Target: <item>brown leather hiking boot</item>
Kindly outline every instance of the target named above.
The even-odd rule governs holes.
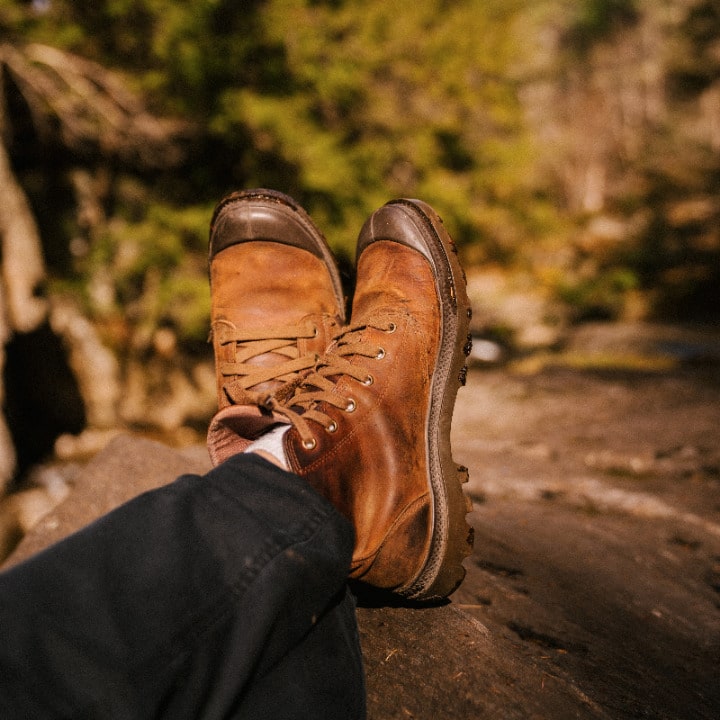
[[[208,449],[215,464],[246,448],[253,439],[275,421],[271,414],[258,410],[259,400],[271,394],[281,397],[291,394],[302,377],[314,366],[317,355],[324,352],[344,320],[344,300],[339,274],[325,239],[309,217],[290,197],[275,191],[258,189],[234,193],[222,200],[216,208],[211,222],[209,252],[211,297],[211,332],[215,356],[219,411],[211,423],[208,433]]]
[[[465,576],[462,562],[472,549],[472,532],[464,519],[471,506],[460,485],[467,480],[467,469],[457,466],[451,457],[450,428],[457,390],[464,382],[470,312],[464,277],[453,244],[440,219],[428,205],[416,200],[395,200],[372,214],[359,235],[356,289],[350,322],[311,375],[306,377],[293,398],[275,409],[295,426],[284,436],[285,448],[291,469],[303,477],[354,523],[357,538],[350,576],[418,600],[448,596]]]

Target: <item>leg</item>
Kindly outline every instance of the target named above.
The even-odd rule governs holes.
[[[259,717],[253,709],[273,703],[272,717],[363,717],[364,693],[353,601],[346,596],[345,583],[353,545],[352,528],[333,508],[302,481],[254,455],[234,456],[204,477],[185,475],[170,486],[142,495],[40,555],[0,575],[0,627],[4,628],[0,651],[0,717],[175,718]]]

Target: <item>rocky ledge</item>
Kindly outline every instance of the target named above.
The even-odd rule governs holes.
[[[470,519],[476,530],[476,549],[467,564],[467,579],[448,604],[435,607],[411,607],[363,599],[358,611],[367,675],[370,720],[501,719],[628,718],[713,719],[720,717],[720,442],[720,385],[715,369],[689,372],[613,374],[552,369],[530,376],[502,372],[472,373],[458,406],[454,434],[455,454],[471,468],[470,490],[477,506]],[[209,465],[203,450],[179,451],[148,440],[122,435],[88,463],[75,479],[70,495],[27,534],[7,563],[15,563],[140,492],[171,481],[181,472],[204,472]]]

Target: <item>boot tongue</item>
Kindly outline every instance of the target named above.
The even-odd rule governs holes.
[[[260,392],[271,391],[283,385],[282,380],[273,379],[257,383],[246,389],[244,379],[253,372],[249,367],[264,368],[277,367],[298,355],[297,351],[285,353],[274,351],[263,351],[262,345],[268,345],[264,340],[246,340],[247,326],[244,334],[228,321],[218,321],[212,330],[218,344],[218,355],[217,359],[219,367],[228,370],[233,363],[240,363],[246,368],[246,372],[234,376],[230,374],[226,376],[223,389],[230,401],[235,404],[252,404],[254,395]],[[298,342],[293,337],[284,347],[290,348]],[[270,329],[264,328],[265,333]]]

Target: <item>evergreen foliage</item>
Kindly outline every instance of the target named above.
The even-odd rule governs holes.
[[[205,240],[212,206],[224,192],[240,187],[269,186],[292,194],[309,210],[338,252],[350,256],[358,229],[368,213],[393,196],[420,196],[438,207],[470,265],[491,264],[527,270],[576,309],[576,317],[619,317],[627,291],[647,291],[657,312],[716,315],[720,240],[717,232],[720,134],[720,24],[715,3],[704,0],[297,0],[95,0],[0,0],[0,42],[21,49],[34,42],[49,45],[122,73],[126,87],[146,98],[147,108],[157,116],[180,118],[190,129],[174,141],[184,159],[155,168],[101,144],[68,147],[57,127],[40,130],[22,93],[5,71],[2,78],[9,115],[2,132],[18,175],[36,210],[56,288],[74,288],[98,322],[171,325],[188,344],[202,340],[206,303]],[[597,233],[599,218],[621,229],[611,238]],[[78,167],[89,173],[85,195],[76,180]]]

